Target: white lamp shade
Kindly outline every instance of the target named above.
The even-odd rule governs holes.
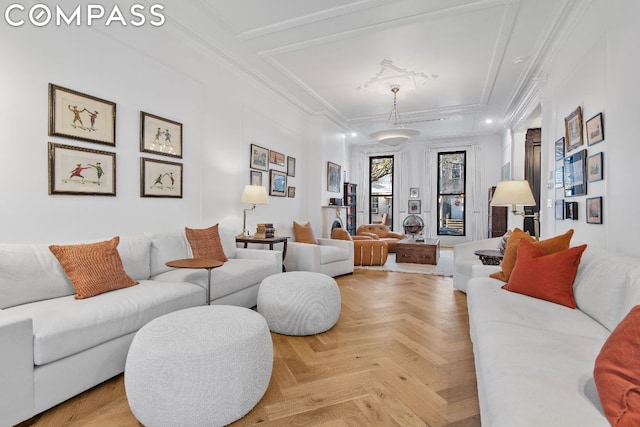
[[[264,186],[254,185],[246,185],[241,198],[241,203],[256,204],[268,204],[268,199],[266,189]]]
[[[515,205],[530,206],[535,206],[536,202],[530,187],[529,182],[525,180],[513,180],[509,181],[502,181],[497,184],[496,189],[492,197],[491,206],[511,206]]]

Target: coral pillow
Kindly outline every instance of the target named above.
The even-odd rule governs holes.
[[[215,224],[214,226],[204,229],[192,229],[185,227],[185,233],[191,248],[193,257],[196,258],[205,258],[217,260],[223,262],[228,261],[223,249],[218,228],[219,224]]]
[[[76,299],[83,299],[113,290],[129,287],[139,283],[131,279],[125,271],[118,251],[119,237],[117,236],[108,241],[88,244],[66,245],[52,245],[48,247],[58,260],[76,290]]]
[[[508,282],[501,288],[511,291],[563,305],[572,308],[576,307],[573,291],[573,285],[582,254],[588,245],[582,245],[551,254],[545,254],[545,250],[526,240],[522,240],[518,248],[518,257]]]
[[[635,306],[613,331],[603,346],[595,362],[594,373],[594,379],[605,414],[612,426],[619,427],[640,426],[640,371],[638,367],[638,354],[640,354],[640,306]]]
[[[532,242],[541,249],[546,254],[550,254],[570,248],[570,242],[574,232],[573,228],[561,235],[557,236],[537,242],[529,234],[516,227],[511,234],[507,242],[503,260],[501,264],[502,271],[491,274],[490,277],[503,281],[508,282],[512,271],[516,262],[518,254],[518,245],[522,239]]]
[[[296,241],[300,243],[319,244],[316,238],[309,222],[303,225],[298,223],[294,221],[293,223],[294,229],[294,233]]]

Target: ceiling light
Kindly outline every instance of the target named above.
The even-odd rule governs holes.
[[[490,124],[493,123],[493,120],[489,118],[490,119],[486,119],[485,122],[486,124]]]
[[[399,89],[398,85],[390,88],[394,95],[394,99],[393,108],[387,120],[387,129],[379,131],[373,132],[370,136],[378,141],[387,145],[396,146],[401,144],[410,138],[420,134],[419,130],[404,128],[400,120],[399,112],[397,106],[397,93]],[[393,116],[393,128],[389,127]]]
[[[357,135],[357,133],[355,132],[351,132],[351,137],[356,137]]]

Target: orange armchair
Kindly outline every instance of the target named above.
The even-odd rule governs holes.
[[[375,266],[385,265],[388,255],[388,247],[386,242],[381,240],[375,240],[368,236],[351,236],[345,229],[339,228],[334,228],[331,233],[331,239],[354,241],[354,265]]]
[[[406,238],[406,234],[390,231],[386,225],[380,224],[365,224],[357,228],[357,236],[364,236],[373,238],[375,240],[381,240],[386,242],[388,246],[388,252],[394,253],[397,242]]]

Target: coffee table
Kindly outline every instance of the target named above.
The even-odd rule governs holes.
[[[191,258],[187,259],[182,259],[169,261],[165,263],[168,267],[177,268],[202,269],[206,269],[208,273],[207,278],[206,299],[207,305],[210,305],[211,281],[211,270],[214,268],[221,267],[224,263],[220,261],[208,258]]]
[[[405,239],[397,242],[395,250],[396,256],[396,262],[401,263],[412,263],[437,265],[439,259],[440,243],[439,239],[424,239],[424,241],[417,241],[413,239]]]

